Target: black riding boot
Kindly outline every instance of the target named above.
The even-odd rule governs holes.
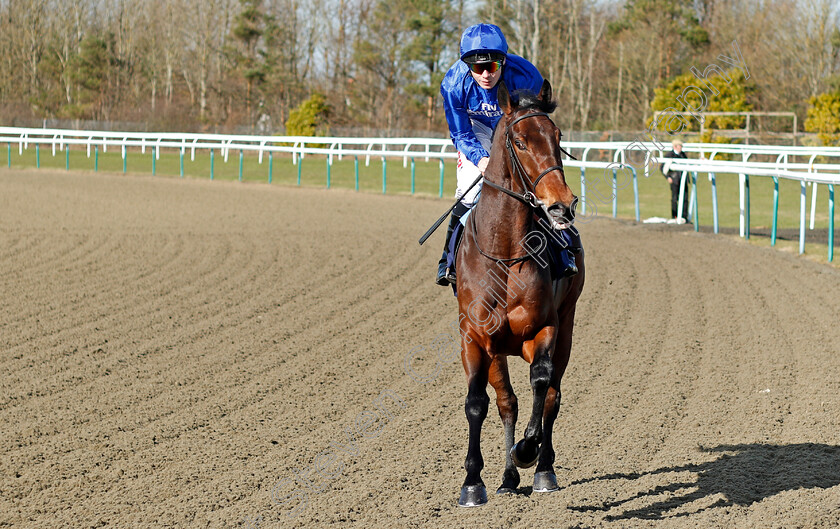
[[[564,266],[563,277],[570,277],[578,273],[575,256],[582,251],[582,245],[580,236],[578,230],[568,230],[566,233],[566,240],[568,244],[567,248],[563,251]]]
[[[447,263],[448,259],[450,239],[457,224],[460,220],[460,216],[453,212],[450,218],[443,251],[439,264],[436,281],[437,285],[446,286],[456,283],[455,268],[454,262],[451,267],[447,268]]]

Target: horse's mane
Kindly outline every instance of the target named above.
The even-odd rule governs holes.
[[[556,109],[557,105],[556,101],[553,100],[543,101],[539,99],[537,94],[527,90],[521,90],[511,95],[515,98],[518,98],[518,105],[519,109],[527,109],[531,108],[550,114]]]

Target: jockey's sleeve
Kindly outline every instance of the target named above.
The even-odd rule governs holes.
[[[458,94],[453,91],[445,90],[442,85],[441,92],[443,99],[443,104],[451,138],[457,150],[464,154],[466,158],[476,165],[484,157],[489,157],[489,153],[483,148],[473,131],[471,122],[463,101],[464,93]]]

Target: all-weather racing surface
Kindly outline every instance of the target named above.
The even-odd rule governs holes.
[[[0,527],[413,527],[653,527],[826,528],[840,525],[840,277],[836,269],[780,252],[678,226],[647,226],[601,218],[578,225],[587,251],[587,287],[579,301],[570,364],[563,381],[563,399],[554,432],[559,492],[532,493],[533,470],[524,470],[517,495],[491,496],[487,506],[457,509],[467,445],[464,373],[453,347],[457,304],[450,291],[433,284],[442,232],[420,248],[416,240],[448,204],[442,200],[272,186],[111,175],[1,169],[0,188]],[[484,483],[494,492],[504,470],[503,432],[490,387],[491,407],[483,429]],[[527,364],[511,357],[512,384],[521,402],[530,402]]]

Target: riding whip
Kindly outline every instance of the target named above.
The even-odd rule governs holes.
[[[455,202],[429,229],[418,241],[421,246],[434,232],[438,228],[457,205],[460,202],[461,198],[458,198]],[[462,197],[468,193],[483,177],[483,172],[473,182],[462,195]]]

